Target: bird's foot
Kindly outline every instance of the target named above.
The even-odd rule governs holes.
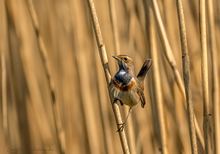
[[[116,103],[118,101],[121,103],[119,104],[123,106],[123,104],[121,100],[117,98],[114,98],[113,104],[114,103]]]
[[[118,129],[117,132],[119,132],[123,131],[126,125],[126,123],[122,123],[120,124],[116,124],[118,125]]]

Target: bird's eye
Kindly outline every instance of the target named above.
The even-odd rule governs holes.
[[[125,56],[124,60],[127,61],[128,60]]]

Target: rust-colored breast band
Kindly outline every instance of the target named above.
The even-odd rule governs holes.
[[[136,83],[134,79],[131,80],[127,85],[123,85],[118,82],[117,80],[113,79],[113,83],[117,89],[121,90],[122,91],[127,91],[133,88],[133,85],[134,87]]]

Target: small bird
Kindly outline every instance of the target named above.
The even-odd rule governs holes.
[[[110,85],[109,83],[110,96],[112,99],[114,104],[118,100],[122,106],[124,104],[129,106],[129,110],[125,120],[122,124],[119,124],[118,123],[119,127],[118,131],[122,131],[125,126],[127,120],[130,112],[133,106],[137,105],[140,102],[143,109],[146,103],[144,93],[144,79],[152,64],[152,60],[150,59],[145,60],[145,61],[140,70],[137,76],[135,75],[134,70],[134,64],[133,59],[126,55],[119,55],[117,56],[112,56],[117,60],[118,66],[118,70],[114,77],[111,80]]]

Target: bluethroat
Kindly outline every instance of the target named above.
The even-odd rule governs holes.
[[[110,95],[110,96],[115,104],[116,101],[119,101],[122,106],[124,104],[129,106],[129,110],[125,120],[122,124],[117,124],[120,125],[118,131],[122,131],[125,126],[127,120],[129,116],[129,114],[133,106],[137,105],[140,101],[142,107],[144,108],[146,101],[145,102],[144,89],[144,79],[152,64],[152,60],[150,59],[145,60],[145,61],[140,70],[137,76],[135,75],[134,70],[134,64],[133,59],[126,55],[119,55],[117,56],[112,56],[117,60],[118,66],[118,70],[114,77],[112,79],[109,85]]]

